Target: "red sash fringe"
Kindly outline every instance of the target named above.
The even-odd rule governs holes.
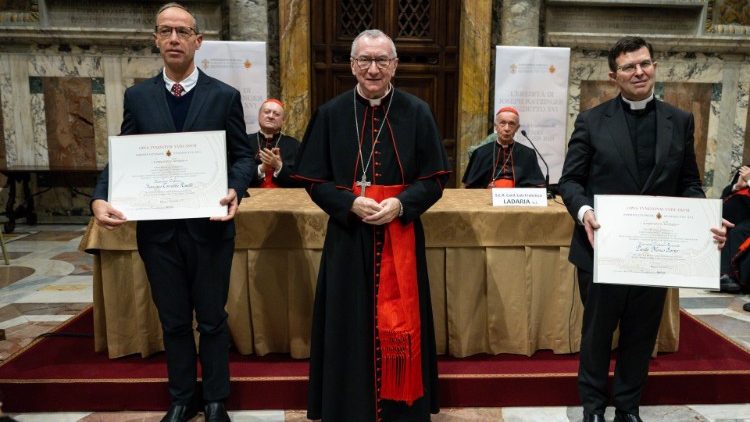
[[[382,367],[380,398],[405,402],[410,405],[424,394],[422,381],[419,297],[417,283],[417,270],[415,250],[415,237],[413,223],[403,224],[397,219],[393,219],[385,228],[384,242],[380,260],[380,276],[377,300],[377,334],[380,341]],[[366,187],[366,196],[380,202],[387,198],[393,197],[404,190],[405,185],[374,185]],[[353,190],[357,196],[360,192],[360,187],[355,185]]]

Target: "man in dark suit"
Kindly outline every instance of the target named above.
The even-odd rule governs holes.
[[[704,197],[695,157],[693,141],[694,124],[692,115],[654,98],[653,90],[656,66],[651,45],[639,37],[623,37],[609,52],[609,77],[619,86],[621,95],[579,115],[569,145],[559,186],[563,199],[570,213],[578,223],[572,236],[569,259],[577,268],[579,287],[584,309],[578,383],[584,414],[584,421],[604,421],[604,412],[608,402],[607,381],[613,332],[619,323],[620,333],[613,387],[613,400],[616,411],[615,421],[640,422],[639,409],[641,394],[648,372],[649,359],[654,347],[666,295],[666,289],[593,283],[593,233],[599,226],[592,206],[595,194],[655,195],[685,197]],[[724,244],[726,231],[724,227],[711,229],[719,248]]]
[[[194,311],[200,334],[199,355],[202,371],[205,421],[229,421],[223,402],[229,394],[229,370],[228,359],[229,337],[225,307],[234,247],[235,228],[232,219],[251,179],[251,153],[246,136],[239,91],[199,71],[194,64],[194,54],[203,42],[195,18],[184,6],[169,2],[157,12],[154,38],[164,62],[164,71],[155,77],[128,89],[124,97],[124,118],[121,128],[121,135],[226,130],[228,179],[228,194],[219,202],[229,208],[226,216],[201,219],[142,221],[137,224],[137,241],[139,253],[143,261],[162,326],[172,404],[162,421],[175,422],[187,421],[197,413],[200,394],[196,392],[196,350],[192,326]],[[108,168],[101,173],[90,205],[96,222],[105,228],[113,229],[123,224],[127,217],[108,203]]]

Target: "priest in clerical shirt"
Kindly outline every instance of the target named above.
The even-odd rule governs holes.
[[[432,113],[425,102],[391,84],[398,62],[395,45],[391,39],[379,30],[367,30],[356,37],[352,45],[350,66],[357,85],[318,108],[309,124],[299,152],[295,177],[304,182],[312,200],[329,215],[317,282],[312,325],[307,418],[328,421],[430,421],[430,413],[438,413],[436,350],[425,249],[425,241],[420,216],[440,198],[450,172],[448,160]]]
[[[513,107],[508,106],[500,108],[495,117],[494,124],[497,140],[483,145],[476,149],[472,154],[462,181],[466,188],[483,188],[544,187],[545,179],[538,163],[536,154],[533,149],[514,141],[514,137],[520,126],[520,119],[518,111]]]

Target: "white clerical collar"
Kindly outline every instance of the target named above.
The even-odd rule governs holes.
[[[267,133],[261,129],[259,131],[261,135],[265,138],[270,139],[274,138],[276,135],[280,133],[281,132]]]
[[[361,92],[361,89],[359,84],[357,84],[356,89],[357,89],[357,93],[362,97],[368,100],[371,107],[379,106],[384,98],[388,96],[391,91],[393,85],[389,84],[383,96],[374,99],[368,98]]]
[[[638,101],[637,101],[630,100],[621,95],[622,100],[628,104],[630,106],[630,110],[641,110],[645,109],[647,105],[654,97],[654,95],[653,90],[651,94],[648,98]]]
[[[512,140],[507,144],[502,144],[502,143],[499,137],[498,137],[496,141],[496,144],[501,147],[505,149],[506,149],[513,146],[514,142],[514,140]]]
[[[179,82],[182,86],[184,90],[184,93],[187,93],[197,85],[198,80],[199,76],[199,72],[197,66],[194,66],[193,72],[183,80]],[[173,85],[178,82],[172,80],[168,77],[166,73],[166,69],[163,69],[163,77],[167,90],[171,91]]]

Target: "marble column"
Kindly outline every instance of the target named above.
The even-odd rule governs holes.
[[[539,46],[539,31],[541,0],[503,0],[502,15],[502,44],[516,46]]]
[[[709,142],[713,141],[716,145],[709,145],[709,149],[714,149],[715,153],[712,161],[707,156],[705,184],[705,189],[708,197],[718,198],[732,176],[732,169],[739,167],[740,149],[744,142],[741,126],[744,122],[744,116],[739,116],[738,107],[741,103],[742,93],[739,88],[740,73],[743,55],[724,55],[721,85],[722,89],[717,128],[717,135],[715,139],[709,138]]]
[[[488,132],[487,111],[489,107],[490,99],[489,81],[492,49],[491,44],[491,22],[492,16],[491,1],[470,1],[461,3],[461,15],[459,91],[458,141],[456,163],[456,187],[460,186],[460,182],[468,161],[467,150],[469,146],[485,138]]]
[[[304,0],[279,0],[279,38],[280,64],[281,99],[286,105],[285,133],[298,139],[302,139],[308,121],[311,115],[310,93],[311,87],[310,21],[309,2]]]
[[[268,41],[268,27],[267,0],[227,0],[227,14],[229,26],[229,30],[228,39],[234,41]]]

